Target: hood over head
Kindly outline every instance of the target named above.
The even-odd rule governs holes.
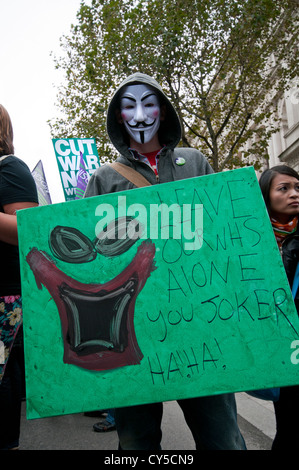
[[[173,106],[156,80],[145,74],[139,72],[131,75],[123,81],[115,92],[108,107],[107,116],[107,132],[112,143],[121,154],[125,154],[127,152],[129,145],[129,137],[126,132],[123,125],[118,122],[117,117],[116,110],[120,108],[120,95],[124,87],[137,84],[143,84],[151,86],[155,91],[159,97],[161,106],[165,105],[166,111],[165,120],[161,122],[159,130],[159,139],[161,146],[165,145],[170,148],[174,149],[178,144],[181,138],[181,127],[179,118]]]

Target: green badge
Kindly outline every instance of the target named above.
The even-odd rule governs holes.
[[[184,158],[180,157],[176,159],[175,162],[178,166],[184,165],[186,162]]]

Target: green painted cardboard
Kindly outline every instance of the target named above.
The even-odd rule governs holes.
[[[29,419],[155,402],[289,385],[299,384],[299,322],[281,259],[253,168],[245,168],[227,172],[59,204],[19,211],[18,218],[24,318],[26,373],[27,415]],[[98,240],[105,224],[132,214],[133,211],[140,224],[134,228],[141,238],[135,240],[125,239],[107,244],[107,239]],[[188,221],[177,213],[159,218],[151,209],[160,207],[163,202],[165,207],[191,205],[194,237],[193,248],[186,230],[184,239],[182,232]],[[173,231],[172,238],[165,237],[165,222],[181,225],[181,233]],[[51,292],[38,275],[41,269],[40,258],[45,262],[43,275],[56,286]],[[35,261],[34,269],[29,263],[30,252]],[[81,320],[85,325],[85,338],[80,328]],[[60,313],[64,305],[68,313]],[[203,213],[203,228],[199,217]],[[87,354],[89,346],[94,353]]]

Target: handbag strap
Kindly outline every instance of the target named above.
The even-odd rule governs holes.
[[[135,186],[140,187],[151,186],[151,183],[139,173],[137,171],[130,167],[121,163],[117,162],[113,162],[110,166],[116,171],[123,176],[128,180],[134,184]]]

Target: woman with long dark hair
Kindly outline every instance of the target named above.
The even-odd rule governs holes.
[[[22,384],[22,354],[23,350],[22,333],[22,312],[21,289],[18,244],[18,237],[16,211],[38,205],[38,198],[35,183],[29,169],[25,163],[14,155],[13,136],[13,127],[8,113],[4,107],[0,104],[0,254],[1,258],[0,281],[0,337],[1,345],[4,350],[4,359],[0,364],[0,450],[6,450],[17,449],[19,445],[21,403],[23,389]]]
[[[285,165],[279,165],[266,170],[262,174],[259,181],[260,186],[267,208],[279,249],[281,253],[283,262],[291,288],[293,287],[294,279],[299,261],[299,174],[293,169]],[[296,449],[299,442],[299,385],[290,387],[282,387],[280,391],[280,397],[278,401],[274,403],[276,419],[276,435],[271,449],[278,450]],[[299,290],[294,294],[297,311],[299,314]],[[294,373],[298,373],[298,384],[299,380],[298,369],[294,368]]]

